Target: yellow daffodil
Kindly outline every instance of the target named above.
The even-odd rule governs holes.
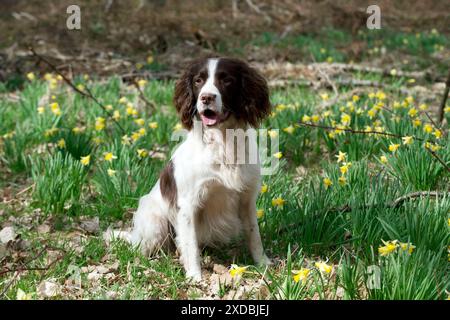
[[[137,119],[134,120],[134,121],[137,125],[142,126],[144,126],[145,122],[145,120],[141,118]]]
[[[261,187],[260,193],[261,192],[262,193],[266,193],[268,190],[268,186],[265,184],[264,183]]]
[[[128,135],[124,135],[123,137],[122,135],[121,142],[124,145],[130,145],[131,143],[131,139]]]
[[[311,117],[307,115],[304,115],[302,118],[302,122],[307,122],[311,121]]]
[[[113,110],[113,106],[110,104],[109,104],[105,106],[105,109],[109,111]]]
[[[282,158],[283,156],[282,152],[278,152],[272,155],[274,156],[274,157],[278,159]]]
[[[174,127],[173,130],[176,131],[183,129],[182,128],[182,124],[181,123],[177,123]]]
[[[327,264],[324,262],[316,262],[315,265],[316,268],[320,270],[320,271],[324,273],[329,274],[331,273],[333,268],[332,266]]]
[[[141,134],[137,131],[135,132],[133,132],[131,136],[132,141],[135,142],[141,137]]]
[[[116,170],[110,169],[108,169],[107,172],[110,177],[114,176],[116,172]]]
[[[158,123],[156,122],[150,122],[149,125],[150,128],[153,129],[157,129],[158,127]]]
[[[147,83],[147,80],[142,79],[137,81],[138,85],[141,89],[144,88]]]
[[[424,111],[428,109],[428,105],[425,104],[421,104],[419,107],[420,110]]]
[[[425,144],[425,148],[429,149],[434,152],[438,151],[438,150],[442,148],[439,145],[430,143],[431,142],[426,142]]]
[[[444,113],[450,113],[450,106],[446,106],[444,109]]]
[[[324,93],[320,94],[321,99],[324,101],[330,100],[329,99],[329,95],[327,93]]]
[[[361,99],[360,98],[358,95],[353,95],[352,97],[352,101],[356,103],[357,102]]]
[[[58,128],[54,127],[50,129],[48,129],[44,132],[44,136],[46,137],[50,137],[56,134],[59,130]]]
[[[339,151],[338,153],[339,154],[334,156],[337,158],[337,162],[339,163],[341,162],[345,162],[345,161],[347,157],[347,153]]]
[[[416,247],[410,243],[401,243],[400,241],[399,245],[401,249],[401,250],[406,251],[410,254],[412,254],[413,251]]]
[[[409,145],[413,143],[413,137],[411,136],[404,136],[406,137],[402,137],[403,144],[405,145]]]
[[[347,180],[345,176],[340,176],[342,177],[339,177],[338,181],[340,186],[345,186],[347,184]]]
[[[389,147],[389,151],[394,152],[396,152],[400,146],[400,144],[390,144]]]
[[[375,95],[377,99],[381,100],[385,100],[386,98],[386,94],[382,91],[377,91],[377,93]]]
[[[412,96],[408,96],[405,100],[407,103],[412,104],[414,102],[414,98]]]
[[[56,115],[60,115],[61,113],[61,111],[58,103],[56,102],[54,102],[50,104],[51,111]]]
[[[95,123],[95,129],[96,131],[100,131],[104,129],[105,127],[105,120],[106,122],[105,118],[101,117],[97,117]]]
[[[375,98],[376,95],[374,94],[376,93],[370,92],[368,95],[369,98],[371,99]]]
[[[397,240],[390,241],[386,242],[382,240],[382,241],[384,244],[384,246],[380,246],[378,249],[379,254],[382,256],[386,256],[395,251],[398,246]]]
[[[289,134],[292,134],[295,130],[295,128],[291,125],[283,129],[283,131]]]
[[[287,108],[285,104],[280,104],[276,105],[275,109],[278,111],[282,111],[286,109]]]
[[[319,122],[320,118],[320,116],[318,115],[312,115],[311,118],[312,122],[316,123]]]
[[[120,119],[121,115],[120,116],[120,111],[116,110],[113,112],[112,118],[117,121],[118,120]]]
[[[413,120],[413,125],[414,127],[418,127],[421,126],[422,122],[421,120],[417,118],[418,119]]]
[[[45,108],[41,106],[37,108],[38,115],[39,114],[43,114],[45,112]]]
[[[344,112],[341,116],[341,121],[343,125],[349,125],[351,121],[351,116],[345,113]]]
[[[331,179],[327,178],[325,178],[324,177],[323,182],[325,186],[325,189],[328,189],[331,185],[332,187],[333,181],[332,183]]]
[[[390,71],[390,75],[394,76],[397,75],[397,70],[395,69],[391,69]]]
[[[122,104],[127,104],[128,100],[126,97],[122,97],[117,101]]]
[[[342,175],[346,174],[351,166],[353,164],[350,162],[346,163],[345,163],[340,167],[340,171]]]
[[[383,156],[380,157],[380,161],[383,163],[387,163],[388,161],[387,157],[383,155]]]
[[[413,78],[411,78],[406,81],[410,84],[413,84],[417,81]]]
[[[329,58],[328,56],[326,60],[327,62],[328,63],[332,63],[334,61],[333,57],[329,56]]]
[[[64,139],[61,138],[59,141],[58,139],[57,146],[62,149],[66,147],[66,143]]]
[[[433,126],[429,124],[425,124],[423,128],[423,129],[426,133],[430,133],[433,132]]]
[[[27,79],[31,81],[35,80],[35,76],[33,72],[29,72],[31,73],[27,73],[26,78],[27,76]]]
[[[371,119],[374,118],[376,116],[377,110],[373,108],[369,110],[368,109],[367,113],[370,119],[371,117]]]
[[[284,205],[285,201],[283,198],[280,197],[272,199],[272,206],[277,207],[282,207]]]
[[[257,219],[258,218],[262,218],[264,215],[264,210],[262,209],[258,209],[256,212]]]
[[[393,108],[396,109],[400,108],[401,106],[401,104],[397,101],[396,100],[393,104]]]
[[[442,136],[442,131],[437,129],[433,132],[433,135],[437,138],[435,139],[440,139]]]
[[[104,155],[104,160],[107,161],[111,162],[115,159],[117,159],[117,156],[113,155],[113,153],[111,152],[105,152]]]
[[[408,115],[411,117],[413,117],[417,116],[418,112],[416,108],[410,108],[408,112]]]
[[[88,156],[81,157],[80,161],[82,165],[87,166],[89,165],[90,161],[90,155],[86,155]]]
[[[303,268],[297,271],[293,271],[294,274],[293,279],[296,283],[300,281],[304,284],[305,283],[310,272],[310,269],[306,268]]]
[[[146,60],[148,64],[152,64],[154,61],[154,57],[151,55],[149,55]]]
[[[144,149],[138,149],[137,152],[139,157],[142,158],[146,157],[148,154],[148,152]]]
[[[76,134],[78,134],[82,132],[83,130],[84,132],[84,128],[82,127],[74,127],[73,129],[72,127],[72,132]]]
[[[85,87],[83,84],[79,84],[75,87],[80,91],[84,91]]]
[[[232,278],[243,275],[245,271],[246,271],[248,267],[240,267],[234,264],[232,264],[230,268],[229,272]]]

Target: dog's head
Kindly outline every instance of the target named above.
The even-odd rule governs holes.
[[[175,87],[174,104],[185,128],[191,129],[195,118],[200,119],[205,127],[215,127],[225,122],[228,118],[233,117],[248,124],[253,127],[257,127],[261,120],[265,118],[270,112],[271,108],[267,83],[263,77],[246,63],[238,59],[224,58],[204,58],[192,63],[177,82]]]

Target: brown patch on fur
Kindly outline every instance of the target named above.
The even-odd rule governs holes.
[[[160,187],[161,193],[164,199],[165,199],[169,202],[170,206],[175,207],[177,203],[177,188],[174,175],[174,166],[172,160],[168,162],[168,163],[160,175]]]

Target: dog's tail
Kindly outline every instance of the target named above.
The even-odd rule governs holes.
[[[103,234],[103,238],[106,243],[108,244],[112,241],[116,239],[120,239],[125,241],[129,243],[131,243],[131,233],[130,231],[116,230],[111,229],[113,228],[108,228]]]

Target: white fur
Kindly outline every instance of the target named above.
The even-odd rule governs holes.
[[[214,102],[211,107],[217,112],[220,113],[222,112],[222,98],[219,89],[214,85],[215,75],[219,59],[209,59],[207,68],[208,70],[208,77],[205,83],[200,91],[199,96],[200,98],[204,94],[213,94],[217,96]],[[196,106],[200,114],[204,110],[206,106],[201,102],[201,99],[198,99]]]

